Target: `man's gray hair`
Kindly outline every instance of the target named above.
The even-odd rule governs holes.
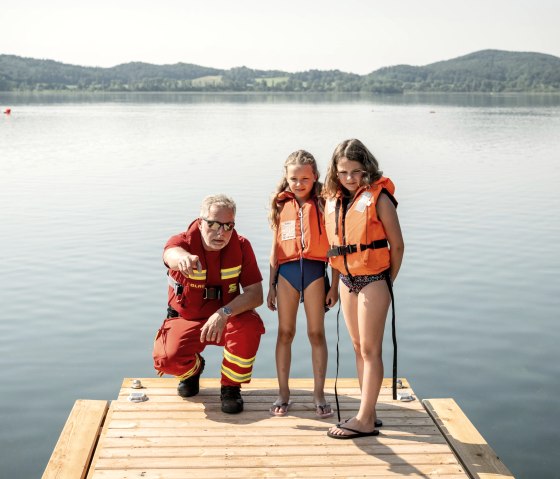
[[[216,195],[211,195],[204,198],[201,206],[200,215],[202,218],[206,218],[208,216],[211,206],[215,205],[215,206],[227,208],[232,210],[235,216],[236,210],[236,205],[234,200],[224,194],[218,194]]]

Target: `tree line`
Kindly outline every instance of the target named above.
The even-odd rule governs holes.
[[[401,65],[382,68],[365,75],[361,75],[334,70],[310,70],[293,73],[276,70],[258,70],[245,67],[238,67],[225,70],[184,63],[172,65],[158,65],[136,62],[105,68],[70,65],[50,60],[41,60],[8,55],[0,55],[0,91],[77,91],[152,92],[361,92],[389,94],[398,94],[408,92],[560,92],[560,58],[540,53],[510,52],[495,50],[484,50],[453,59],[422,66]]]

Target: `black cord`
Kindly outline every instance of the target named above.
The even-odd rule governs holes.
[[[337,390],[337,383],[339,371],[339,337],[340,339],[339,331],[339,327],[340,305],[340,300],[339,305],[337,313],[337,329],[336,327],[337,332],[336,355],[336,374],[334,387],[337,412],[338,420],[339,424],[341,421],[340,409]]]
[[[392,392],[393,400],[397,400],[397,350],[396,327],[396,321],[394,299],[394,295],[392,285],[392,281],[389,273],[387,272],[385,277],[388,287],[391,299],[392,319],[392,331],[393,353],[393,359],[392,382]]]

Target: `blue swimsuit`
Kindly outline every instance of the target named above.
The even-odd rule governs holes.
[[[302,259],[281,264],[278,269],[278,274],[287,280],[295,289],[301,293],[314,281],[324,276],[325,272],[325,262],[314,260]]]

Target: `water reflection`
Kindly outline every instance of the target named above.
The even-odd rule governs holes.
[[[60,103],[169,103],[188,104],[211,103],[215,104],[226,103],[258,103],[271,104],[294,103],[365,103],[375,105],[424,105],[464,107],[507,107],[511,108],[532,107],[554,107],[560,105],[560,93],[514,94],[510,93],[498,94],[454,93],[411,93],[391,95],[364,93],[267,93],[256,92],[246,93],[225,92],[221,93],[193,92],[178,93],[174,92],[88,92],[70,91],[68,92],[0,92],[0,104],[13,105]]]

